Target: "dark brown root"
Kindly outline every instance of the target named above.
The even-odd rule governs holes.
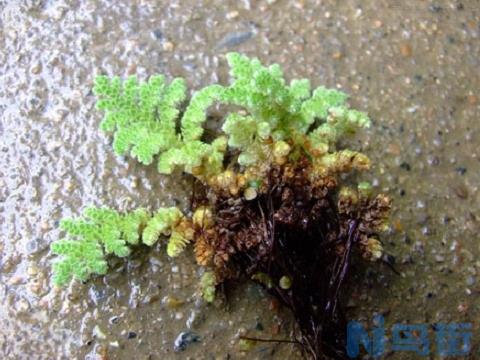
[[[267,190],[250,202],[244,199],[218,196],[214,196],[215,227],[208,230],[200,230],[194,247],[198,262],[214,268],[218,281],[245,276],[252,278],[266,287],[267,291],[292,311],[301,335],[299,339],[292,341],[300,344],[306,357],[314,359],[346,359],[345,348],[345,337],[346,321],[341,310],[340,301],[343,283],[348,276],[353,253],[357,251],[364,255],[368,253],[368,239],[375,237],[390,208],[390,200],[383,196],[353,200],[338,198],[336,181],[332,178],[312,180],[310,176],[310,161],[304,160],[291,165],[273,168],[264,184]],[[287,284],[281,283],[280,278],[288,279]]]

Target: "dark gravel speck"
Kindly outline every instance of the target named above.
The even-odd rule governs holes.
[[[156,29],[152,31],[152,36],[157,40],[162,40],[164,39],[164,35],[163,34],[159,29]]]
[[[175,340],[174,345],[174,350],[175,352],[184,351],[187,347],[189,344],[200,341],[200,337],[192,332],[188,331],[186,331],[180,333]]]
[[[429,6],[429,10],[435,13],[439,13],[443,11],[443,9],[440,5],[436,4],[433,4]]]
[[[409,165],[407,162],[403,162],[400,164],[400,168],[405,169],[403,170],[410,171],[411,169],[410,163]]]
[[[242,32],[235,32],[226,34],[218,43],[216,47],[217,49],[234,47],[239,45],[243,43],[252,38],[255,34],[254,32],[250,31],[244,31]]]

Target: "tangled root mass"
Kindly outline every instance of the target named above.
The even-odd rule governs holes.
[[[326,176],[312,181],[310,162],[305,159],[294,164],[273,167],[264,181],[264,190],[253,200],[215,194],[213,198],[215,217],[215,224],[212,228],[199,230],[195,248],[198,263],[213,267],[218,283],[228,279],[246,276],[259,282],[274,296],[293,312],[301,335],[298,340],[306,354],[315,359],[326,358],[345,358],[345,320],[342,316],[339,301],[343,284],[347,277],[354,252],[373,261],[381,247],[376,235],[381,230],[390,209],[390,200],[381,194],[375,197],[351,190],[339,192],[336,178]]]

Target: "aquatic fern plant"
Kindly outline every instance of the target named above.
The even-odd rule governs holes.
[[[320,86],[313,90],[308,79],[286,81],[279,65],[264,66],[259,60],[232,52],[227,56],[231,80],[228,85],[214,84],[194,92],[187,102],[185,80],[177,78],[169,82],[161,75],[154,75],[144,82],[133,76],[123,81],[117,77],[97,76],[93,90],[98,99],[97,108],[105,113],[100,128],[113,136],[113,149],[120,156],[131,156],[146,165],[156,162],[158,171],[166,175],[179,170],[194,177],[203,190],[192,195],[192,216],[186,216],[176,207],[158,209],[153,215],[143,208],[124,214],[105,208],[88,208],[80,219],[62,221],[61,226],[70,238],[52,243],[52,252],[60,256],[53,267],[55,284],[62,285],[74,278],[84,281],[94,274],[102,275],[107,272],[108,256],[128,257],[132,246],[141,243],[151,246],[164,237],[168,237],[166,251],[169,256],[176,257],[192,242],[197,265],[206,268],[199,282],[199,291],[207,302],[214,301],[216,285],[227,279],[245,277],[257,282],[293,312],[302,335],[297,341],[308,356],[315,358],[325,355],[335,357],[342,353],[344,334],[339,316],[341,290],[355,251],[369,261],[381,260],[385,254],[378,235],[387,228],[391,201],[384,195],[374,196],[368,183],[348,186],[342,185],[339,174],[370,169],[370,161],[366,155],[351,149],[337,149],[338,141],[371,124],[367,115],[348,106],[346,93]],[[233,110],[217,119],[217,134],[206,137],[204,128],[210,106],[219,104]]]
[[[161,235],[170,235],[167,246],[170,257],[180,253],[188,242],[192,240],[193,234],[190,226],[186,226],[183,214],[175,207],[159,209],[152,217],[146,209],[140,208],[129,213],[123,214],[105,207],[99,208],[92,207],[85,210],[82,218],[76,219],[65,219],[61,221],[60,226],[69,236],[69,238],[54,242],[51,248],[53,253],[62,257],[53,264],[54,275],[53,282],[58,285],[64,285],[73,278],[84,281],[94,274],[104,275],[108,270],[106,256],[111,254],[120,257],[125,257],[130,254],[132,245],[137,245],[141,242],[146,245],[151,246],[156,242]]]
[[[176,108],[184,101],[186,94],[186,87],[183,79],[175,79],[170,84],[166,83],[164,76],[159,75],[150,77],[148,82],[139,84],[135,76],[131,76],[124,83],[117,77],[110,79],[105,76],[97,76],[93,90],[95,95],[99,97],[97,104],[98,109],[105,111],[105,116],[99,127],[105,131],[114,131],[113,148],[118,155],[130,154],[144,164],[150,164],[153,160],[153,156],[179,145],[180,141],[177,137],[175,129],[175,121],[180,111]]]
[[[263,66],[258,59],[252,59],[236,53],[229,53],[227,57],[233,82],[228,86],[214,85],[208,86],[194,93],[181,117],[179,107],[185,100],[186,89],[184,79],[175,78],[169,85],[162,75],[153,76],[146,82],[139,82],[134,75],[122,82],[118,77],[97,76],[93,91],[98,96],[97,108],[106,112],[100,126],[102,130],[114,133],[113,148],[118,155],[130,154],[144,164],[149,165],[157,155],[159,173],[170,174],[176,167],[214,185],[220,180],[215,178],[225,169],[223,162],[227,146],[232,150],[238,150],[237,160],[239,165],[268,167],[273,160],[284,158],[292,146],[300,146],[312,154],[326,154],[335,144],[337,140],[347,134],[353,134],[359,128],[369,126],[370,122],[366,114],[349,108],[346,104],[347,96],[340,91],[319,87],[312,91],[308,80],[293,80],[287,85],[279,65]],[[241,110],[227,115],[221,129],[224,133],[211,143],[202,142],[203,125],[207,117],[207,108],[216,103],[240,106]],[[256,176],[260,178],[265,174],[257,171]]]

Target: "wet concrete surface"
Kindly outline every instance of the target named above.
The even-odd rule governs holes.
[[[478,344],[479,288],[479,166],[480,4],[476,1],[248,1],[35,1],[0,1],[0,304],[0,352],[5,359],[70,359],[74,358],[147,359],[292,359],[297,356],[289,345],[260,344],[246,354],[238,350],[238,334],[262,337],[290,337],[291,319],[254,285],[231,286],[224,300],[209,307],[196,300],[195,291],[198,274],[190,253],[174,261],[167,258],[163,243],[150,250],[140,249],[126,261],[116,261],[108,275],[83,285],[76,283],[62,291],[50,285],[51,266],[50,243],[62,235],[56,228],[61,217],[78,215],[87,205],[108,205],[121,210],[177,204],[187,209],[190,185],[187,179],[160,176],[154,169],[114,155],[108,138],[97,129],[102,115],[95,110],[91,86],[95,74],[148,76],[156,73],[184,77],[192,90],[227,78],[224,53],[234,50],[282,65],[287,78],[309,78],[313,84],[339,88],[351,95],[351,105],[370,113],[375,125],[352,144],[375,160],[372,173],[363,177],[373,182],[377,190],[391,194],[395,199],[391,230],[384,238],[386,249],[397,258],[398,276],[381,264],[360,272],[348,295],[349,317],[370,322],[374,313],[384,314],[388,328],[392,323],[472,322],[474,329],[473,345]],[[201,337],[182,353],[173,353],[174,339],[186,329]],[[415,358],[409,352],[389,358]]]

